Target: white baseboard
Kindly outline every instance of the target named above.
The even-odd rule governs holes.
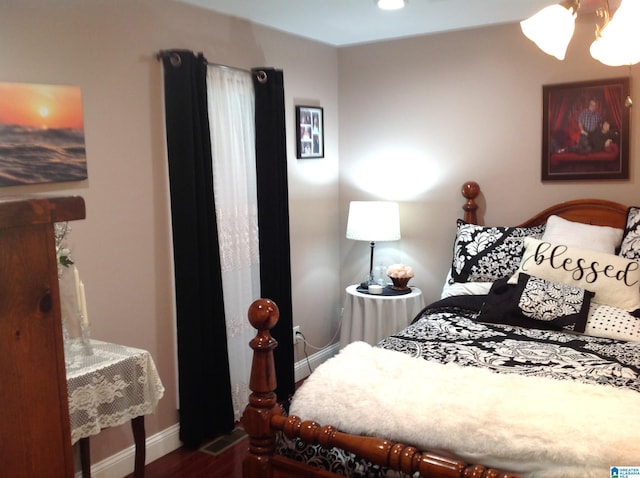
[[[310,375],[309,366],[313,371],[322,363],[337,354],[340,349],[340,343],[336,343],[315,353],[308,357],[308,364],[306,358],[295,363],[294,368],[294,373],[295,381],[297,382]]]
[[[91,466],[91,473],[93,478],[111,478],[115,476],[125,476],[133,472],[135,456],[135,446],[133,445]],[[182,443],[179,439],[179,424],[176,424],[151,436],[146,438],[146,463],[149,463],[181,447]],[[301,360],[295,363],[294,367],[295,381],[301,380],[310,374],[309,367],[314,370],[322,363],[338,353],[341,344],[336,343],[313,354],[306,359]],[[75,478],[81,478],[81,471],[75,473]]]
[[[93,478],[112,478],[116,476],[124,476],[133,473],[135,457],[135,446],[133,445],[91,466],[91,474]],[[182,443],[179,439],[179,424],[176,424],[151,436],[146,438],[146,463],[149,463],[181,447]],[[81,478],[81,472],[76,472],[75,477]]]

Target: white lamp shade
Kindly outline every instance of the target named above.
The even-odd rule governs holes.
[[[640,62],[640,0],[624,0],[610,21],[601,31],[601,36],[593,42],[590,48],[591,56],[605,65],[612,66],[632,65]]]
[[[346,238],[355,240],[372,241],[388,241],[399,240],[401,237],[400,231],[399,210],[399,206],[397,202],[376,201],[352,201],[350,204],[346,234]]]
[[[555,57],[560,60],[564,60],[567,48],[574,32],[576,14],[562,5],[556,4],[544,8],[536,14],[520,23],[523,34],[537,45],[544,52]]]

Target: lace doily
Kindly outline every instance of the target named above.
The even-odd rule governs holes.
[[[157,404],[164,394],[164,389],[150,353],[144,350],[99,341],[90,340],[94,355],[84,354],[81,347],[71,349],[72,358],[67,363],[66,369],[72,444],[82,438],[98,434],[101,429],[122,424],[138,416],[154,412]]]

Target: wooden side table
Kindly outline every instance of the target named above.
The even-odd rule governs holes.
[[[357,291],[357,285],[352,285],[346,288],[346,298],[342,322],[340,342],[342,347],[354,341],[364,341],[372,345],[406,327],[411,321],[425,306],[424,300],[421,290],[413,286],[410,293],[399,295],[373,295]]]
[[[91,477],[89,436],[98,434],[101,429],[119,425],[131,421],[135,445],[135,460],[134,477],[139,478],[144,477],[145,449],[144,415],[154,412],[157,404],[164,394],[164,389],[150,353],[144,350],[90,339],[91,354],[87,354],[84,347],[80,342],[68,346],[69,356],[65,356],[72,444],[79,441],[83,478]]]

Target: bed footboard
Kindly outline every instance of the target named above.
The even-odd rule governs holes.
[[[334,447],[349,451],[364,459],[383,467],[403,472],[410,476],[417,472],[422,476],[446,478],[516,478],[516,475],[505,473],[479,465],[469,465],[461,461],[448,458],[428,452],[423,452],[412,446],[373,437],[347,434],[339,431],[331,425],[322,426],[312,421],[302,421],[298,416],[273,416],[271,422],[272,428],[283,431],[288,438],[300,438],[308,444],[320,445],[324,448],[330,448]]]
[[[322,426],[312,421],[304,421],[295,416],[286,417],[277,402],[275,393],[276,381],[273,351],[278,344],[271,336],[269,331],[277,323],[279,316],[277,305],[268,299],[258,299],[251,304],[248,314],[250,323],[259,332],[249,344],[254,352],[250,380],[251,396],[242,418],[242,424],[249,437],[249,452],[243,464],[243,478],[269,478],[306,476],[311,477],[326,477],[337,476],[327,471],[318,469],[275,454],[277,432],[283,432],[288,438],[299,438],[309,444],[319,445],[325,448],[337,447],[349,451],[378,465],[412,475],[417,471],[422,476],[446,478],[518,478],[514,474],[505,473],[479,465],[472,465],[432,453],[418,450],[414,447],[377,438],[344,433],[329,425]]]

